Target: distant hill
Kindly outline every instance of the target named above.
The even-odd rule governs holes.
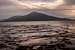
[[[64,18],[60,18],[52,16],[51,16],[44,14],[36,12],[31,12],[30,14],[22,16],[14,16],[4,20],[5,21],[45,21],[58,20],[72,20],[70,19]]]

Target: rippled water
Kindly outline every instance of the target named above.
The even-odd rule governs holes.
[[[62,32],[65,32],[65,31],[62,31],[64,28],[69,29],[67,31],[70,31],[70,32],[75,34],[75,21],[27,21],[27,22],[0,22],[0,28],[4,29],[7,32],[1,34],[4,34],[3,37],[0,37],[1,38],[5,37],[4,39],[2,39],[2,40],[6,39],[6,41],[8,41],[8,39],[6,39],[6,36],[4,36],[6,34],[6,35],[9,35],[9,36],[11,39],[9,39],[9,41],[12,40],[14,41],[15,40],[15,36],[17,38],[16,41],[22,41],[19,43],[19,45],[33,45],[34,44],[35,45],[35,44],[44,44],[44,43],[48,44],[51,41],[53,40],[53,41],[56,41],[56,38],[53,37],[53,38],[50,38],[50,37],[40,37],[45,35],[46,36],[48,35],[51,36],[51,35],[56,35]],[[33,27],[30,27],[31,25],[35,26],[38,25],[39,26],[41,25],[42,27],[47,27],[45,30],[47,30],[48,28],[49,30],[53,30],[51,32],[48,32],[46,31],[46,32],[39,32],[45,29],[43,29],[39,31],[37,29],[40,29],[37,27],[37,29],[33,29]],[[34,31],[34,33],[27,33],[26,31]],[[28,29],[28,28],[25,27],[29,27],[29,30],[23,31],[23,30]],[[50,28],[47,27],[49,24]],[[14,26],[19,26],[19,27],[14,27]],[[75,42],[75,38],[73,38]],[[1,24],[3,27],[1,27]],[[8,27],[8,25],[11,25]],[[7,42],[9,44],[10,42]],[[18,42],[15,42],[15,43],[18,43]],[[43,24],[45,25],[43,26]],[[7,26],[6,28],[5,26]],[[21,30],[20,32],[19,30]],[[11,42],[12,44],[13,42]],[[14,46],[13,44],[12,46]],[[52,28],[52,29],[49,29]],[[33,29],[33,30],[30,29]],[[3,41],[0,41],[3,42]],[[23,26],[25,26],[23,27]],[[13,34],[13,33],[15,33]],[[70,37],[70,38],[72,38]],[[24,41],[24,40],[26,40]],[[41,28],[41,27],[40,27]],[[36,31],[37,31],[37,32]],[[58,31],[58,32],[57,32]],[[13,40],[14,39],[14,40]],[[74,44],[75,44],[75,43]]]

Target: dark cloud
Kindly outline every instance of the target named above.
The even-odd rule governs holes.
[[[75,0],[64,0],[66,4],[73,5],[75,4]]]

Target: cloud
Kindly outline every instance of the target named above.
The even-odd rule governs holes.
[[[75,5],[75,0],[64,0],[65,3],[71,5]]]
[[[35,0],[32,1],[28,0],[20,0],[22,1],[16,0],[10,0],[15,4],[23,7],[20,8],[24,8],[35,9],[54,9],[60,5],[61,5],[65,2],[62,0],[52,0],[54,1],[50,0],[37,0],[39,1]],[[35,1],[35,2],[34,3],[34,1]],[[48,3],[48,1],[49,1],[49,2]]]
[[[75,1],[73,0],[43,0],[40,2],[36,2],[41,0],[35,0],[35,2],[31,2],[31,0],[23,0],[23,2],[20,2],[16,0],[0,0],[0,19],[8,18],[9,17],[17,15],[26,15],[24,14],[28,13],[32,11],[40,11],[40,12],[50,15],[48,14],[60,17],[66,17],[71,18],[75,16],[74,14],[75,12],[75,7],[74,3]]]
[[[11,4],[13,3],[8,0],[0,0],[0,7],[3,6],[4,6],[13,5]]]

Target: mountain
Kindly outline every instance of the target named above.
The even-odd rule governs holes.
[[[57,20],[72,20],[70,19],[64,18],[60,18],[52,16],[51,16],[44,14],[36,12],[31,12],[30,14],[22,16],[14,16],[4,20],[5,21],[44,21]]]

